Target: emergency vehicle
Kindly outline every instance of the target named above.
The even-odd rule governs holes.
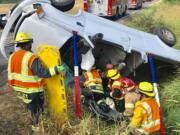
[[[141,8],[143,3],[143,0],[129,0],[129,5],[127,6],[131,9],[134,9]]]
[[[84,11],[86,11],[93,14],[100,16],[114,16],[116,17],[123,16],[125,15],[128,8],[128,0],[84,0]]]

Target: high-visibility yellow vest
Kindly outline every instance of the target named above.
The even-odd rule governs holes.
[[[43,87],[44,83],[44,80],[33,74],[33,73],[31,70],[31,66],[35,58],[36,60],[37,56],[32,53],[28,51],[22,50],[20,50],[15,52],[10,56],[8,63],[8,84],[13,87],[15,91],[20,92],[22,92],[28,94],[39,92],[40,92],[44,91]]]
[[[92,71],[87,71],[83,73],[85,78],[84,86],[87,87],[96,87],[92,89],[92,91],[97,92],[105,93],[103,91],[102,80],[98,71],[94,69],[90,70]]]

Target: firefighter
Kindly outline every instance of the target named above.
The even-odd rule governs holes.
[[[104,98],[104,92],[102,84],[102,80],[99,72],[96,68],[95,70],[95,67],[92,67],[89,71],[85,70],[83,71],[83,75],[81,81],[82,79],[84,87],[90,89],[88,90],[90,91],[86,90],[87,93],[91,93],[92,92],[94,100],[98,103],[99,102]]]
[[[158,104],[155,99],[154,97],[155,95],[152,84],[148,82],[142,82],[140,83],[139,83],[137,91],[140,93],[141,97],[140,96],[140,101],[136,102],[135,107],[134,114],[132,118],[131,122],[128,127],[128,134],[139,134],[141,133],[149,135],[155,135],[159,134],[160,128],[160,117]]]
[[[102,79],[99,70],[95,68],[94,63],[95,65],[95,61],[91,48],[87,53],[82,55],[81,70],[82,68],[83,72],[81,79],[81,83],[83,83],[83,87],[85,87],[81,89],[82,95],[83,95],[85,96],[85,100],[93,99],[101,109],[105,112],[107,112],[109,109],[108,105],[105,102],[105,96],[103,87],[102,83]]]
[[[108,84],[108,82],[111,82],[107,76],[107,71],[111,69],[116,69],[119,73],[120,71],[121,70],[127,65],[123,62],[122,62],[119,64],[114,65],[110,63],[106,64],[106,72],[103,72],[102,75],[103,80],[103,84],[105,91],[105,95],[108,96],[109,96],[109,89],[106,89],[106,88]]]
[[[23,102],[27,104],[28,109],[31,111],[32,121],[32,130],[34,131],[38,131],[39,129],[38,125],[38,121],[40,114],[43,110],[43,102],[44,82],[43,78],[48,78],[58,74],[64,70],[64,69],[63,65],[56,66],[48,69],[44,68],[41,61],[38,57],[38,56],[33,53],[32,53],[31,49],[33,41],[33,40],[27,33],[21,32],[19,33],[18,33],[15,39],[15,43],[17,47],[20,47],[20,49],[11,54],[9,59],[8,62],[8,84],[13,87],[16,93],[18,98],[20,98]]]
[[[121,82],[121,88],[123,92],[124,90],[125,94],[125,108],[124,115],[127,116],[131,117],[133,115],[135,104],[140,98],[140,94],[136,92],[137,85],[131,80],[127,78],[123,78]]]
[[[115,103],[115,107],[117,110],[118,111],[122,113],[123,111],[124,113],[125,107],[125,98],[124,100],[125,93],[123,90],[122,92],[121,85],[122,78],[119,72],[117,71],[119,70],[113,69],[109,69],[107,72],[107,76],[109,79],[108,90],[105,91],[109,91],[110,97],[112,97],[114,99]]]
[[[102,83],[102,81],[99,71],[94,67],[93,67],[88,71],[89,70],[84,70],[83,73],[81,80],[83,82],[84,88],[83,90],[82,88],[82,95],[84,95],[87,100],[92,99],[94,100],[102,111],[106,113],[109,112],[109,108],[110,109],[108,105],[106,104],[105,99],[105,95]]]

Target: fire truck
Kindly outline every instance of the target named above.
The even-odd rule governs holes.
[[[110,16],[108,17],[114,16],[116,17],[123,16],[125,15],[128,8],[128,0],[84,0],[84,11],[86,11],[93,14],[100,16]]]
[[[137,9],[142,7],[143,1],[144,0],[129,0],[129,8],[133,9]]]

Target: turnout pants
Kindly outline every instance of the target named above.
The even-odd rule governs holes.
[[[37,125],[39,120],[39,115],[40,117],[41,112],[43,112],[44,97],[43,92],[37,92],[39,93],[28,94],[28,98],[32,100],[27,106],[30,111],[31,111],[32,121],[33,125]]]
[[[115,105],[116,110],[122,113],[123,112],[125,111],[125,99],[123,98],[121,99],[114,99]]]

